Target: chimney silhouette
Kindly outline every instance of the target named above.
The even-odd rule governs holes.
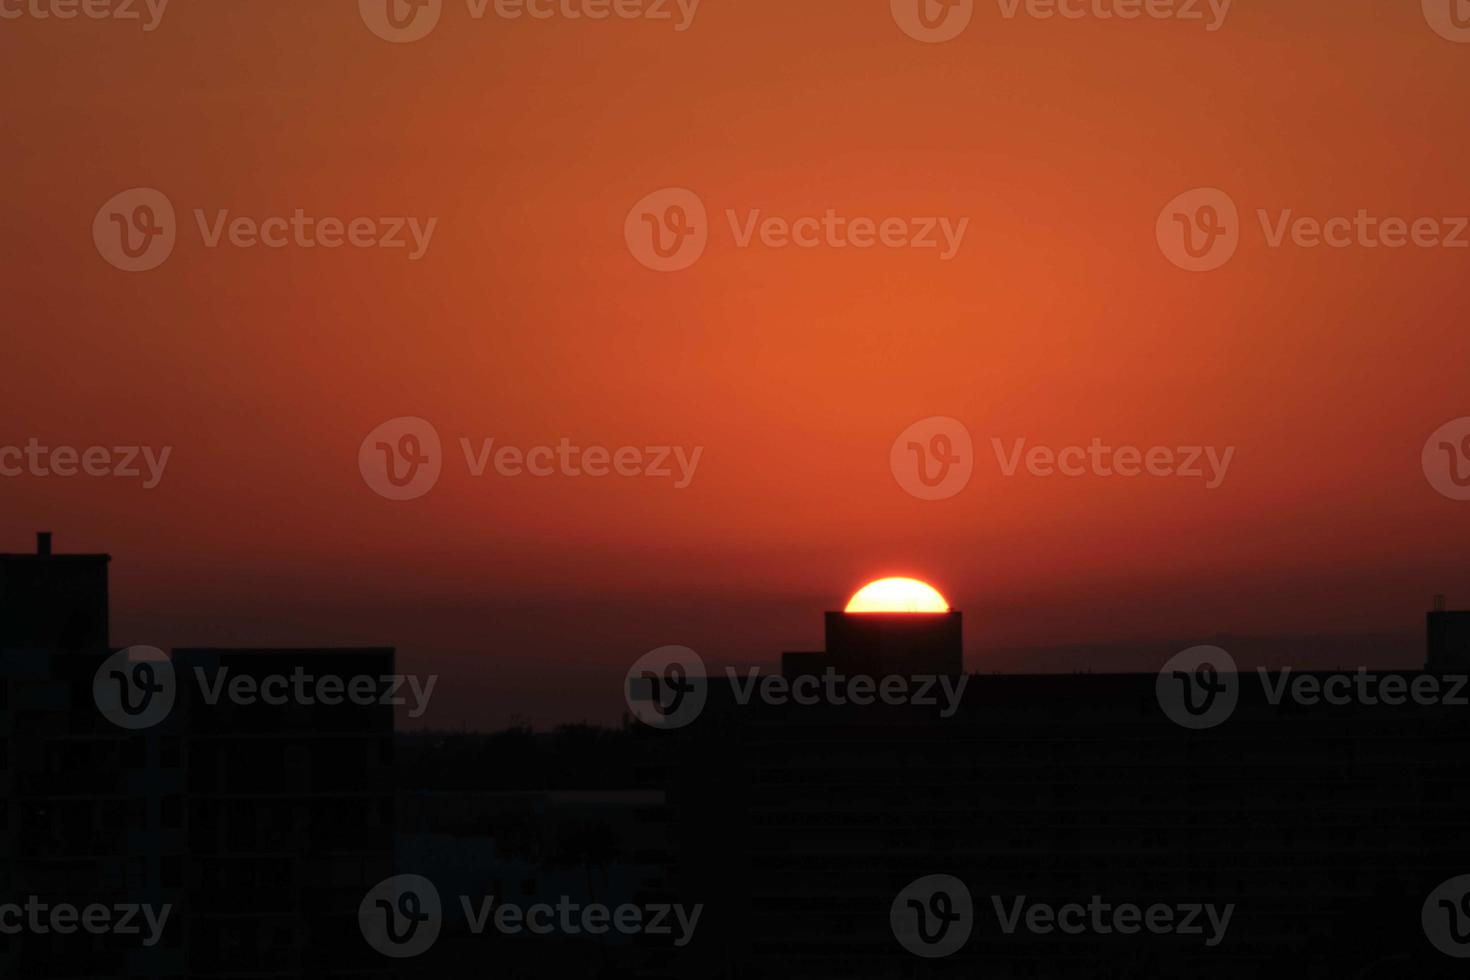
[[[50,556],[52,553],[52,533],[48,531],[37,532],[36,538],[37,540],[37,556]]]

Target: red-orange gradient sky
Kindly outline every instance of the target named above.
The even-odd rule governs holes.
[[[113,20],[0,19],[0,76],[4,82],[2,444],[173,446],[162,482],[26,474],[0,479],[0,550],[29,550],[33,530],[54,529],[59,549],[112,552],[115,643],[395,643],[405,669],[444,671],[435,722],[493,726],[517,711],[539,722],[617,714],[621,670],[649,647],[684,643],[714,662],[772,662],[782,649],[817,649],[823,612],[880,573],[930,579],[965,615],[970,669],[1020,669],[1016,648],[1307,633],[1415,633],[1435,591],[1470,605],[1470,505],[1436,493],[1419,463],[1429,433],[1470,411],[1467,249],[1269,248],[1254,213],[1439,217],[1470,214],[1465,106],[1470,49],[1430,31],[1419,3],[1236,2],[1220,31],[1182,20],[1007,19],[994,1],[977,3],[969,30],[946,44],[917,43],[897,28],[887,0],[703,0],[688,31],[655,20],[475,19],[455,0],[423,41],[390,45],[364,27],[355,0],[172,2],[156,30]],[[1034,443],[1236,447],[1228,478],[1214,491],[1188,479],[1002,476],[991,438]],[[704,447],[696,477],[681,491],[662,479],[469,476],[459,438],[504,443]],[[927,250],[736,247],[723,213],[969,218],[964,245],[950,262]],[[437,217],[432,245],[418,262],[395,250],[204,247],[192,211],[261,217]],[[397,415],[430,419],[446,443],[443,478],[418,501],[384,501],[358,475],[358,445],[370,430]],[[179,213],[178,246],[159,269],[129,275],[102,261],[91,235],[94,214],[115,193],[141,185],[163,191]],[[633,202],[665,186],[692,189],[710,210],[709,250],[688,270],[663,275],[640,266],[622,240]],[[1166,201],[1193,187],[1221,187],[1241,208],[1240,250],[1214,273],[1178,270],[1155,244],[1155,221]],[[915,500],[889,473],[889,446],[908,424],[931,415],[959,418],[976,440],[975,478],[944,501]]]

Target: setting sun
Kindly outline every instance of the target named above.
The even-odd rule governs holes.
[[[902,577],[889,577],[869,583],[852,596],[844,611],[848,613],[944,613],[950,610],[949,604],[935,588],[919,580]]]

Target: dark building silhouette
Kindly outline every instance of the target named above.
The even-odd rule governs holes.
[[[182,832],[183,742],[172,720],[142,733],[119,729],[96,709],[92,680],[108,655],[108,555],[55,555],[50,534],[42,533],[35,554],[0,554],[0,904],[26,903],[33,897],[50,905],[183,904],[185,850]],[[171,914],[161,941],[149,948],[130,936],[28,931],[0,937],[0,977],[181,977],[185,971],[180,922]]]
[[[667,883],[669,852],[667,811],[662,791],[633,789],[641,758],[662,754],[656,746],[634,740],[625,732],[568,726],[553,732],[510,731],[491,735],[404,735],[399,754],[402,773],[397,872],[423,875],[435,883],[443,896],[495,896],[499,902],[526,906],[565,898],[579,905],[596,904],[612,907],[672,900]],[[610,931],[599,935],[473,935],[456,908],[432,951],[398,967],[398,977],[606,977],[677,978],[667,941]]]
[[[1463,704],[1272,701],[1267,692],[1287,676],[1242,674],[1234,709],[1215,727],[1182,728],[1161,708],[1157,674],[963,675],[960,614],[826,614],[826,651],[783,656],[786,681],[831,676],[925,680],[928,703],[738,701],[731,686],[713,681],[705,709],[688,727],[394,737],[391,705],[235,697],[276,677],[334,678],[333,690],[396,672],[393,649],[176,649],[171,661],[178,696],[168,717],[142,730],[123,730],[94,701],[93,679],[109,656],[106,555],[55,555],[44,537],[34,555],[0,555],[0,902],[165,903],[174,910],[156,947],[116,935],[0,935],[0,977],[34,978],[599,977],[679,978],[972,977],[1060,978],[1284,975],[1366,979],[1463,977],[1463,965],[1429,946],[1420,912],[1439,883],[1470,872],[1470,724]],[[680,950],[653,936],[470,935],[459,915],[458,894],[518,900],[703,904],[695,939]],[[1095,894],[1110,902],[1234,905],[1230,930],[1216,948],[1196,936],[1003,934],[990,899],[1085,903]],[[414,960],[390,960],[368,946],[357,925],[358,905],[375,883],[404,872],[438,881],[449,918],[436,947]],[[943,959],[921,959],[898,945],[888,918],[894,897],[913,880],[938,873],[965,881],[976,901],[976,927],[965,947]],[[1427,620],[1426,671],[1365,673],[1407,691],[1423,681],[1454,683],[1466,671],[1470,616],[1437,603]],[[1319,688],[1338,674],[1294,674]],[[937,679],[964,697],[946,702]]]
[[[1256,674],[1241,675],[1240,699],[1229,720],[1207,731],[1186,730],[1161,711],[1154,674],[970,675],[960,709],[945,718],[941,706],[736,703],[713,692],[706,712],[687,729],[644,733],[671,746],[665,766],[649,776],[666,787],[676,849],[671,880],[676,892],[709,901],[708,924],[683,967],[695,973],[738,962],[740,977],[1237,977],[1255,975],[1343,977],[1463,977],[1461,964],[1430,947],[1419,919],[1425,898],[1439,882],[1470,870],[1464,815],[1470,808],[1470,727],[1465,706],[1270,703]],[[1235,904],[1227,938],[1213,949],[1196,937],[1001,933],[990,897],[1085,903],[1095,894],[1113,902]],[[966,881],[978,908],[975,932],[963,950],[944,959],[924,960],[899,947],[889,923],[890,903],[909,882],[935,873]],[[897,616],[863,621],[856,639],[828,614],[829,662],[856,671],[933,664],[933,655],[874,657],[871,650],[912,649],[913,637],[936,635]],[[818,671],[821,658],[787,655],[782,670],[789,676]],[[1452,629],[1436,635],[1431,619],[1430,651],[1463,649]],[[1439,623],[1460,627],[1464,616],[1441,613]],[[1394,674],[1407,686],[1418,674]]]
[[[1470,673],[1470,611],[1446,611],[1444,596],[1438,596],[1435,600],[1435,607],[1427,616],[1427,655],[1425,671],[1432,673]]]
[[[805,674],[820,674],[829,669],[843,676],[918,675],[957,676],[963,673],[962,616],[957,610],[944,613],[861,613],[829,612],[825,614],[826,652],[790,652],[782,655],[782,674],[790,679]]]
[[[44,533],[36,554],[0,557],[0,905],[35,897],[51,905],[141,904],[170,909],[162,942],[145,948],[137,937],[28,931],[0,937],[0,976],[22,978],[288,978],[392,976],[390,964],[365,949],[357,922],[357,907],[368,887],[392,873],[394,844],[393,707],[382,704],[303,702],[293,694],[281,705],[241,702],[223,685],[211,704],[198,677],[254,680],[303,672],[317,679],[383,678],[395,673],[393,649],[177,650],[171,659],[176,699],[168,716],[144,729],[126,730],[104,715],[94,697],[93,681],[109,656],[107,555],[56,555]]]
[[[53,554],[51,532],[37,534],[37,551],[33,554],[0,554],[0,639],[7,649],[65,651],[98,653],[107,650],[109,633],[108,566],[111,557],[105,554]]]
[[[371,887],[393,873],[395,806],[393,774],[393,707],[387,704],[305,703],[293,694],[275,706],[256,696],[249,704],[228,697],[226,687],[245,678],[257,684],[269,678],[338,678],[343,691],[353,678],[387,678],[395,672],[392,649],[178,649],[173,652],[174,669],[181,675],[179,710],[188,727],[186,769],[189,975],[196,978],[389,976],[391,966],[365,949],[357,921],[358,904]]]

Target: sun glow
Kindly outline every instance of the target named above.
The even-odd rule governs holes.
[[[864,586],[852,596],[845,609],[845,613],[911,613],[924,614],[945,613],[950,611],[949,605],[942,595],[930,585],[912,578],[891,577],[874,581]]]

